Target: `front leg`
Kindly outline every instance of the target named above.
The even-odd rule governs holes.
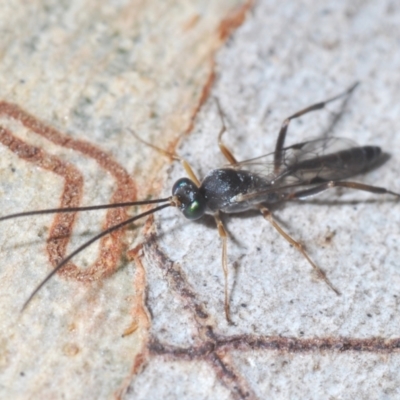
[[[172,153],[166,150],[145,141],[136,134],[136,132],[131,129],[129,129],[129,130],[137,140],[164,155],[172,159],[173,160],[181,162],[181,163],[190,179],[195,183],[198,188],[201,184],[199,179],[197,177],[190,165],[185,159],[179,156],[175,153]]]

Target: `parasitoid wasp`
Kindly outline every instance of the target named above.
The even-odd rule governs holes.
[[[356,83],[343,93],[300,110],[284,120],[280,129],[274,152],[266,155],[243,161],[238,160],[222,141],[222,136],[226,129],[223,114],[218,101],[217,105],[222,124],[218,139],[218,146],[229,163],[221,168],[212,170],[200,182],[186,160],[139,139],[147,145],[160,152],[182,162],[188,176],[177,180],[173,186],[171,196],[152,200],[81,207],[28,211],[0,217],[0,221],[20,217],[54,213],[65,213],[154,204],[158,204],[156,207],[126,220],[101,232],[80,246],[61,261],[37,286],[23,305],[23,311],[43,286],[75,256],[87,247],[101,238],[130,224],[137,220],[162,210],[167,207],[177,207],[188,220],[197,220],[206,214],[213,215],[222,244],[222,265],[225,279],[224,292],[225,313],[227,321],[231,322],[229,305],[227,247],[228,234],[221,219],[221,213],[232,214],[256,208],[281,236],[302,254],[318,275],[336,294],[340,294],[324,273],[309,256],[302,245],[288,234],[274,219],[269,207],[275,204],[290,201],[303,200],[333,188],[338,187],[364,191],[376,194],[389,194],[400,198],[399,194],[384,188],[346,180],[382,164],[383,154],[379,146],[359,146],[346,139],[327,135],[285,147],[285,140],[290,121],[313,111],[320,110],[330,103],[343,98],[342,111],[348,99],[359,83]]]

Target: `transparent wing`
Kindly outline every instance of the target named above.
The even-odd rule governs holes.
[[[290,197],[289,195],[300,188],[306,189],[331,180],[336,181],[348,178],[364,171],[376,162],[381,152],[379,147],[369,146],[360,147],[349,140],[341,138],[327,137],[307,141],[287,147],[282,150],[282,162],[277,171],[274,164],[274,153],[237,163],[230,167],[237,170],[246,171],[255,176],[261,184],[259,183],[245,194],[236,197],[236,201],[251,204],[258,204],[264,201],[270,203],[277,202]]]
[[[335,137],[329,137],[325,138],[319,138],[303,142],[284,148],[282,156],[282,165],[276,173],[274,165],[274,153],[270,153],[256,158],[243,161],[231,166],[231,168],[248,171],[255,174],[272,183],[274,187],[296,184],[306,184],[319,181],[344,179],[360,172],[366,166],[358,153],[352,150],[359,148],[355,143],[347,139]]]

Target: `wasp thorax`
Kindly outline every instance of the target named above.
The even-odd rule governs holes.
[[[203,216],[205,212],[206,208],[206,201],[199,191],[199,189],[190,179],[186,178],[182,178],[176,181],[172,189],[172,195],[176,197],[179,202],[178,207],[183,214],[186,218],[191,220],[195,220]]]

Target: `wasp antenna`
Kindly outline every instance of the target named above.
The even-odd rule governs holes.
[[[154,200],[147,202],[143,202],[129,203],[132,205],[138,205],[138,203],[145,204],[149,204],[164,201],[168,201],[168,203],[159,206],[135,216],[128,219],[103,231],[86,242],[79,247],[62,260],[41,282],[35,289],[31,294],[22,307],[21,312],[25,310],[35,296],[54,275],[59,271],[75,256],[83,250],[101,238],[113,232],[118,230],[131,223],[139,219],[152,214],[163,209],[167,207],[174,206],[173,201],[169,198],[165,199]],[[103,207],[101,206],[93,206],[96,207]]]
[[[38,210],[16,213],[0,217],[0,221],[21,217],[37,215],[45,214],[60,213],[66,213],[97,210],[106,209],[119,208],[133,206],[152,204],[155,204],[170,201],[170,198],[164,198],[162,199],[158,199],[143,201],[116,203],[100,205],[81,207],[77,207],[59,208]]]

